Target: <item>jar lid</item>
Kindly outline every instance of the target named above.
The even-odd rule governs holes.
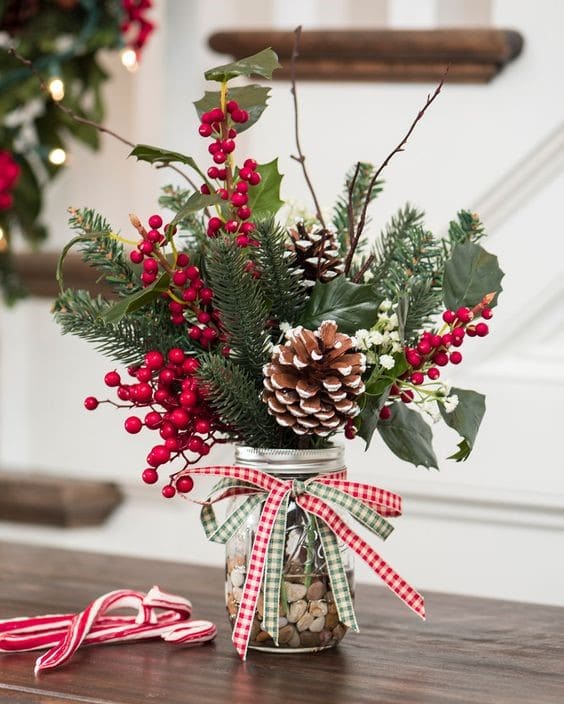
[[[312,449],[306,450],[257,448],[246,446],[235,446],[235,465],[255,468],[270,473],[281,475],[312,474],[322,474],[345,469],[344,458],[344,448],[340,445],[334,445],[324,449]]]

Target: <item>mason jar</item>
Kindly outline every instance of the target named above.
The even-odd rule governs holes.
[[[324,553],[314,517],[306,512],[290,497],[287,510],[284,557],[280,593],[278,647],[267,632],[262,629],[263,609],[263,588],[261,588],[252,626],[249,647],[254,649],[289,653],[312,652],[332,647],[340,643],[348,628],[339,621]],[[316,450],[272,450],[238,446],[235,451],[234,465],[258,469],[283,480],[297,479],[305,481],[313,476],[344,470],[343,447],[337,446]],[[261,510],[260,506],[251,511],[240,528],[226,544],[226,606],[232,628],[236,619]],[[340,550],[351,593],[354,597],[353,557],[347,546],[341,545]],[[231,500],[227,512],[232,512],[246,499],[243,495]]]

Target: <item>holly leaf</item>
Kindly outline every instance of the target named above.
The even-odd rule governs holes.
[[[310,297],[303,314],[302,325],[307,328],[314,330],[325,320],[334,320],[337,324],[340,331],[349,334],[353,334],[359,329],[364,328],[369,329],[376,321],[378,313],[374,291],[370,285],[356,284],[349,281],[343,276],[339,276],[328,283],[317,282],[311,291]]]
[[[196,212],[203,209],[217,204],[221,202],[221,198],[219,194],[213,194],[207,195],[199,193],[193,193],[187,200],[185,204],[177,213],[171,222],[166,232],[172,232],[175,226],[184,219]]]
[[[249,118],[247,122],[237,124],[237,132],[240,133],[248,129],[256,123],[266,108],[270,92],[270,88],[264,87],[253,83],[252,85],[230,88],[228,92],[228,98],[236,101],[240,107],[248,112]],[[220,105],[220,91],[206,91],[203,97],[194,103],[199,118],[201,118],[202,114]]]
[[[235,62],[219,66],[208,70],[204,74],[206,79],[221,82],[227,81],[237,76],[248,76],[255,75],[270,79],[274,70],[281,67],[278,61],[278,56],[271,48],[267,48],[258,53]]]
[[[354,421],[358,431],[358,435],[364,439],[366,443],[365,451],[370,447],[371,440],[380,420],[379,414],[388,397],[390,385],[388,386],[383,393],[378,396],[366,394],[362,397],[363,403],[361,411]]]
[[[450,394],[458,396],[458,404],[452,412],[447,413],[442,403],[438,403],[440,412],[446,424],[458,432],[462,438],[457,452],[449,458],[458,461],[462,461],[467,459],[473,447],[486,407],[484,395],[474,391],[452,387]]]
[[[408,367],[407,361],[403,352],[399,352],[394,355],[395,363],[393,369],[386,369],[381,366],[376,366],[373,371],[366,384],[366,393],[374,396],[378,396],[404,373]]]
[[[443,283],[443,299],[446,307],[453,311],[462,306],[472,307],[479,303],[485,295],[492,292],[496,295],[489,307],[496,305],[498,296],[502,290],[501,281],[504,275],[498,264],[498,259],[477,244],[470,242],[456,245],[453,250],[450,259],[446,262]]]
[[[170,276],[168,272],[164,272],[155,283],[152,287],[144,289],[124,298],[107,310],[103,316],[103,320],[108,323],[117,324],[128,314],[143,307],[157,298],[164,292],[167,291],[170,285]]]
[[[144,161],[152,164],[159,163],[167,165],[171,163],[181,163],[189,166],[194,170],[207,182],[207,178],[198,166],[194,159],[190,156],[177,152],[163,149],[144,144],[137,144],[128,156],[135,156],[140,161]]]
[[[261,176],[261,180],[259,184],[249,189],[249,196],[248,205],[251,209],[254,216],[264,216],[276,214],[284,203],[280,198],[280,187],[282,176],[278,169],[278,160],[277,158],[270,162],[257,166],[257,171]]]
[[[432,432],[430,427],[418,412],[410,409],[403,403],[399,402],[390,405],[391,415],[389,420],[381,421],[377,424],[377,428],[382,438],[391,451],[398,457],[417,466],[421,465],[427,468],[438,468],[438,463],[432,445]]]

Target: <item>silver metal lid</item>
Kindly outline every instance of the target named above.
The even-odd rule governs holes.
[[[344,448],[340,445],[334,445],[325,449],[296,450],[288,449],[269,449],[240,446],[235,446],[235,465],[255,468],[266,472],[281,475],[314,474],[321,474],[345,469],[344,458]]]

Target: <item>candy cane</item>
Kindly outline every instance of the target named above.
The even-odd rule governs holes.
[[[193,645],[203,643],[213,639],[218,631],[210,621],[190,620],[192,607],[189,601],[181,597],[163,592],[156,585],[147,594],[130,590],[119,590],[103,595],[88,605],[85,610],[77,614],[54,614],[30,618],[26,617],[0,621],[0,652],[18,652],[49,648],[51,649],[36,660],[35,673],[58,667],[68,661],[81,645],[126,642],[160,637],[171,643]],[[136,616],[108,616],[107,611],[125,607],[138,609]]]

